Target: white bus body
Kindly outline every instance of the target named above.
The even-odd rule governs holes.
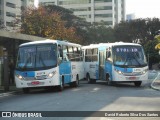
[[[17,60],[15,71],[15,77],[16,87],[19,88],[23,88],[24,93],[25,92],[29,92],[29,88],[41,87],[58,86],[59,86],[59,90],[63,90],[64,84],[69,84],[72,86],[78,86],[79,82],[79,80],[84,78],[83,57],[82,59],[81,45],[67,42],[63,41],[53,40],[44,40],[42,41],[37,41],[33,42],[25,43],[19,46],[19,50]]]
[[[148,79],[148,66],[146,60],[145,54],[142,46],[138,44],[130,43],[117,42],[115,43],[110,43],[90,44],[92,45],[82,47],[84,55],[84,63],[85,75],[89,83],[90,82],[95,82],[99,79],[103,80],[107,80],[108,83],[119,82],[134,82],[135,86],[140,86],[142,81]]]

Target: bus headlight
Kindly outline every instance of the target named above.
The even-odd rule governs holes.
[[[122,72],[118,70],[117,72],[120,74],[122,74]]]
[[[49,73],[47,77],[48,78],[52,78],[56,73],[56,71],[52,71],[54,72]]]
[[[149,70],[147,69],[146,69],[142,71],[142,74],[144,74]]]
[[[119,74],[123,74],[123,72],[119,70],[115,69],[115,71]]]
[[[19,75],[15,75],[19,78],[18,79],[22,80],[23,78],[23,76]]]

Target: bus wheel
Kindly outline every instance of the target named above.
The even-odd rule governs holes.
[[[79,76],[77,75],[75,83],[75,87],[78,87],[79,85]]]
[[[137,81],[135,82],[134,83],[136,87],[142,86],[141,85],[142,81]]]
[[[64,81],[63,79],[61,83],[58,87],[58,90],[61,91],[65,90],[64,89]]]
[[[76,81],[74,83],[74,87],[78,87],[79,85],[79,76],[77,74]]]
[[[29,93],[29,88],[23,88],[22,90],[24,91],[22,92],[26,94]]]

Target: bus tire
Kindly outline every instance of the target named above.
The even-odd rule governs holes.
[[[74,86],[77,87],[79,86],[79,76],[77,75],[75,83],[74,81]]]
[[[143,81],[138,81],[134,82],[134,83],[136,87],[140,87],[142,82]]]
[[[26,94],[29,93],[30,89],[29,91],[29,88],[23,88],[22,90],[24,91],[22,92]]]
[[[63,78],[59,86],[58,87],[58,91],[63,91],[64,89],[64,80]]]

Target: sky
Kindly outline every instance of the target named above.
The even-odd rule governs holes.
[[[38,4],[39,0],[34,0],[34,4],[37,8],[38,6]]]
[[[132,13],[134,14],[136,18],[153,18],[155,17],[160,18],[160,0],[126,0],[126,15],[128,14],[132,14]],[[35,0],[35,4],[37,4],[37,1],[39,0]]]
[[[134,13],[136,18],[153,18],[155,17],[160,18],[160,0],[126,0],[126,14],[130,14]]]

